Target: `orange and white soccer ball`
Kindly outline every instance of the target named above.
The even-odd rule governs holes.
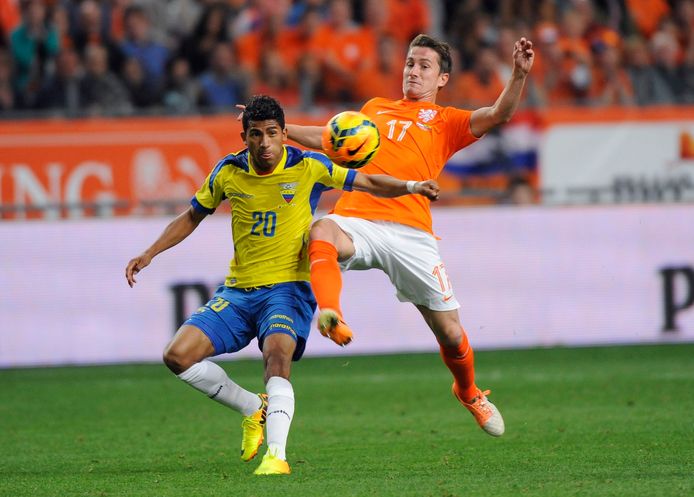
[[[380,145],[380,136],[377,126],[365,114],[353,111],[344,111],[331,118],[324,128],[322,135],[322,147],[325,154],[335,163],[345,167],[354,169],[363,167],[374,157]]]

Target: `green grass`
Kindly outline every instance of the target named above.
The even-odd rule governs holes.
[[[694,496],[694,345],[480,352],[476,355],[479,385],[494,388],[491,398],[504,413],[508,433],[496,440],[478,429],[470,416],[450,395],[450,379],[438,356],[429,354],[305,359],[295,365],[293,379],[298,403],[287,452],[294,473],[288,477],[253,477],[258,460],[244,465],[238,458],[240,416],[209,400],[172,376],[162,365],[0,370],[0,496],[73,496],[223,496],[227,497],[278,496],[439,496],[452,497],[475,496]],[[222,364],[232,377],[251,390],[261,389],[262,365],[257,361],[237,361]]]

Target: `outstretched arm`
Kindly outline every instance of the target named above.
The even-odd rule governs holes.
[[[512,74],[504,89],[493,106],[480,108],[472,113],[470,123],[472,133],[477,137],[481,137],[497,125],[508,122],[517,109],[525,82],[534,60],[533,42],[523,37],[515,43],[513,54],[514,65]]]
[[[178,244],[193,232],[206,215],[197,211],[191,207],[189,209],[178,216],[167,226],[156,241],[146,250],[140,255],[130,260],[125,271],[125,275],[129,285],[131,288],[136,282],[135,275],[145,267],[149,265],[154,257],[158,254]]]
[[[436,181],[432,180],[420,181],[405,181],[386,175],[357,173],[353,183],[353,190],[367,192],[377,196],[386,197],[396,197],[412,193],[422,195],[434,201],[438,200],[439,194],[439,187]]]
[[[321,143],[321,139],[323,128],[322,126],[308,126],[292,124],[286,124],[288,134],[288,138],[296,142],[305,147],[316,149],[320,150],[322,148]]]

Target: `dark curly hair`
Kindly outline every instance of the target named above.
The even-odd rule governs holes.
[[[285,127],[285,118],[283,109],[277,100],[269,96],[263,95],[254,95],[249,100],[243,113],[242,121],[244,133],[248,129],[250,120],[251,121],[276,120],[283,130]]]

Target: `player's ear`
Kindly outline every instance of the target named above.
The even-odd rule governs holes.
[[[246,140],[246,135],[245,131],[241,131],[240,134],[240,136],[245,145],[246,143],[247,145]]]
[[[449,79],[450,74],[448,73],[441,73],[439,76],[438,88],[440,89],[444,87],[447,83]]]
[[[286,127],[287,126],[285,126],[282,131],[282,136],[283,140],[281,141],[286,142],[288,139],[288,131]]]

